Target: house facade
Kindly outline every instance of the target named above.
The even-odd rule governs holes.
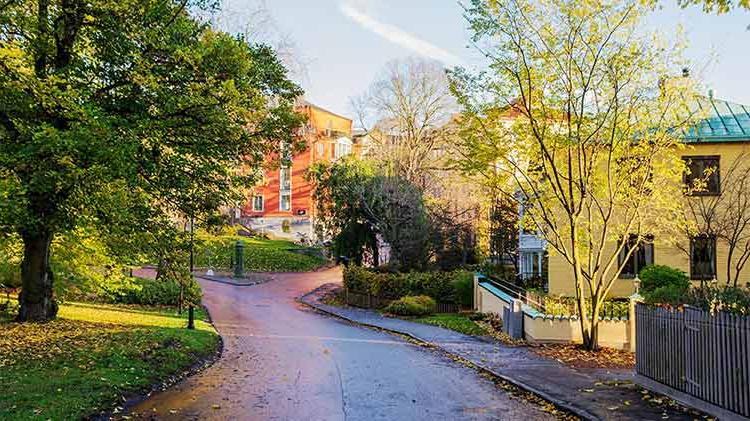
[[[307,115],[307,120],[302,135],[306,146],[304,150],[292,156],[288,164],[277,165],[266,170],[262,181],[251,192],[241,211],[242,222],[256,231],[276,237],[297,240],[303,237],[313,238],[312,223],[314,219],[315,208],[312,196],[312,186],[305,178],[308,169],[317,162],[329,162],[350,154],[355,151],[352,133],[352,120],[305,101],[301,101],[297,111]]]
[[[679,150],[688,169],[684,181],[691,186],[698,177],[703,185],[701,190],[674,199],[684,201],[688,213],[696,216],[696,234],[676,233],[669,239],[652,237],[625,261],[625,255],[620,258],[625,268],[609,293],[613,297],[626,297],[636,292],[635,280],[640,269],[651,264],[666,265],[684,271],[696,283],[717,281],[721,284],[739,278],[739,286],[750,281],[750,263],[736,274],[736,265],[750,254],[743,254],[747,240],[741,241],[730,260],[729,246],[722,232],[733,221],[739,223],[741,218],[728,217],[721,212],[744,212],[748,226],[739,228],[739,234],[744,238],[750,238],[750,203],[744,203],[749,197],[739,193],[750,188],[750,181],[744,183],[750,164],[750,107],[708,97],[704,103],[708,116],[683,135],[684,149]],[[521,230],[519,234],[519,260],[520,276],[540,275],[548,278],[547,289],[550,294],[575,296],[575,285],[572,267],[563,257],[547,249],[544,240],[529,232]]]

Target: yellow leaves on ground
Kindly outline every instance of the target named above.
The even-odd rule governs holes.
[[[126,341],[129,336],[122,334],[150,327],[184,328],[186,323],[184,319],[173,317],[166,313],[161,314],[134,306],[113,306],[94,304],[67,303],[60,307],[58,319],[45,323],[0,323],[0,368],[14,365],[19,363],[32,362],[61,357],[75,362],[74,355],[84,349],[90,355],[105,351],[118,341]],[[202,330],[213,330],[210,325],[202,321],[196,320],[196,328]]]
[[[10,323],[6,325],[0,325],[0,367],[9,366],[22,362],[27,362],[69,356],[81,349],[99,350],[111,343],[114,334],[128,330],[127,326],[65,320],[61,319],[45,323]]]
[[[557,360],[561,363],[576,368],[633,368],[635,364],[635,355],[631,352],[609,348],[602,348],[597,351],[588,351],[579,345],[571,344],[558,344],[554,345],[544,345],[532,348],[536,353],[545,357]]]

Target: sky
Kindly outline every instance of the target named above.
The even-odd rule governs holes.
[[[225,0],[220,16],[229,31],[242,31],[243,22],[254,20],[259,1],[264,2],[268,13],[265,22],[273,26],[275,33],[294,45],[294,51],[300,56],[306,71],[298,77],[309,101],[335,112],[354,117],[349,98],[362,94],[376,78],[388,61],[411,56],[421,56],[437,60],[449,67],[458,65],[480,69],[483,60],[468,44],[470,35],[457,0]],[[687,54],[692,63],[692,74],[698,76],[719,98],[750,105],[750,11],[736,10],[724,15],[706,14],[698,7],[683,9],[677,7],[676,0],[662,0],[661,10],[657,11],[649,18],[648,27],[668,34],[674,33],[680,25],[685,32],[690,45]]]

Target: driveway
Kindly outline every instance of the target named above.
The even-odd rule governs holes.
[[[477,373],[435,352],[382,332],[358,327],[312,311],[294,299],[323,284],[340,281],[341,273],[338,269],[309,273],[277,274],[272,282],[246,288],[203,280],[204,300],[224,341],[224,352],[221,359],[208,369],[164,392],[159,393],[132,409],[131,416],[156,419],[231,419],[254,420],[370,420],[549,419],[553,418],[525,401],[513,398]]]

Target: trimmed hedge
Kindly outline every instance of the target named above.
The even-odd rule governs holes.
[[[367,294],[387,299],[395,300],[408,296],[428,296],[439,302],[459,304],[468,307],[472,306],[473,292],[473,280],[471,272],[461,270],[446,272],[437,271],[431,272],[383,272],[372,270],[358,266],[350,265],[344,269],[344,287],[353,292]]]
[[[682,271],[668,266],[660,265],[650,265],[642,269],[639,275],[641,282],[641,291],[647,303],[652,303],[678,305],[684,299],[690,288],[690,281],[687,275]]]
[[[170,279],[162,280],[157,280],[141,278],[134,278],[134,282],[129,287],[110,292],[113,302],[124,304],[153,305],[175,306],[179,304],[180,286],[178,282]],[[191,303],[196,305],[200,304],[202,296],[202,291],[200,286],[194,279],[190,279],[186,284],[184,290],[184,301],[187,305]]]
[[[386,313],[403,316],[427,316],[435,313],[436,307],[436,303],[434,299],[428,296],[421,295],[419,296],[406,296],[394,301],[385,308]]]

